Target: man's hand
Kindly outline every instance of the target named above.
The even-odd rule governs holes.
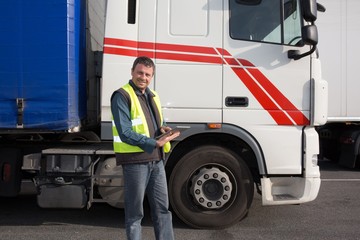
[[[171,130],[171,127],[165,126],[163,126],[160,128],[160,132],[163,133],[167,132]]]
[[[180,131],[176,131],[170,134],[171,135],[166,135],[160,138],[156,141],[156,145],[158,148],[163,146],[168,142],[172,140],[180,135]],[[171,130],[171,128],[170,127],[162,127],[161,131],[167,132]],[[167,128],[168,131],[165,131],[165,128]]]

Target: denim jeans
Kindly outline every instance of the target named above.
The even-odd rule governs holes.
[[[149,202],[151,211],[151,215],[154,226],[155,235],[157,240],[170,240],[174,239],[172,220],[172,213],[168,210],[169,206],[166,176],[163,160],[155,162],[137,164],[123,164],[124,183],[125,203],[125,220],[126,232],[128,240],[141,240],[141,222],[144,215],[143,204],[145,194],[147,195]]]

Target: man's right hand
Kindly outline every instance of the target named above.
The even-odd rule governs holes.
[[[168,142],[174,139],[180,135],[180,131],[176,131],[170,134],[171,135],[166,135],[160,138],[156,141],[156,145],[158,148],[162,147]]]

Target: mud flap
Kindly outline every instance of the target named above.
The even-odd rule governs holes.
[[[20,191],[21,185],[21,175],[22,155],[20,150],[15,148],[4,148],[0,150],[0,196],[7,197],[12,197],[17,196]]]
[[[347,131],[341,138],[342,145],[341,146],[341,152],[339,160],[339,164],[346,167],[351,168],[355,168],[356,164],[356,161],[359,154],[360,142],[360,131]]]

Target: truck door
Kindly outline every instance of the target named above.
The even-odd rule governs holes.
[[[269,174],[301,174],[301,142],[302,126],[309,125],[310,97],[310,58],[306,57],[296,61],[289,59],[287,54],[289,50],[298,50],[302,52],[308,51],[310,47],[301,45],[301,35],[302,19],[300,11],[299,0],[276,0],[272,1],[252,0],[248,1],[242,0],[229,0],[224,2],[225,6],[224,17],[224,43],[223,56],[226,63],[223,70],[224,81],[223,122],[240,126],[250,132],[260,144],[267,162],[267,169]]]
[[[222,47],[223,35],[222,13],[223,5],[223,1],[194,0],[165,0],[163,1],[157,1],[156,42],[156,75],[154,80],[155,88],[161,97],[162,104],[165,109],[163,110],[168,122],[222,122],[222,63],[221,54],[215,49]]]

